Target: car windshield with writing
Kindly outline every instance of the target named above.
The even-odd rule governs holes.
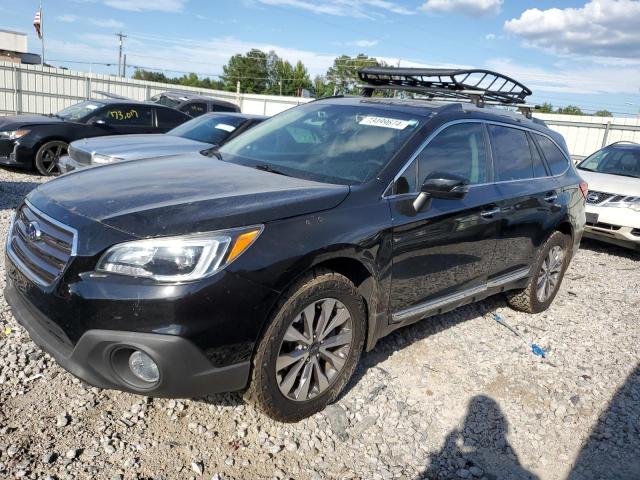
[[[578,169],[595,172],[636,178],[640,178],[640,149],[623,148],[623,149],[610,148],[599,151],[586,159],[578,165]]]
[[[66,108],[56,114],[56,116],[66,120],[76,121],[81,120],[87,117],[93,113],[98,109],[104,106],[104,104],[96,101],[86,101]]]
[[[324,182],[351,185],[364,183],[377,175],[416,132],[425,118],[405,113],[368,106],[359,106],[313,103],[286,111],[244,133],[221,148],[220,152],[224,160],[248,166],[263,168],[267,166],[274,170],[291,176]]]
[[[215,145],[223,143],[246,119],[239,117],[214,115],[195,118],[169,131],[168,134]]]

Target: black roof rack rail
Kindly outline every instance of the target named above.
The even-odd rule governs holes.
[[[470,101],[481,107],[490,102],[502,105],[523,106],[527,96],[531,95],[532,91],[522,84],[509,77],[493,71],[481,69],[446,69],[424,68],[366,67],[358,71],[359,79],[366,84],[362,86],[362,96],[372,96],[374,89],[388,89],[408,91],[425,95],[430,99],[447,100],[463,100]],[[532,107],[528,106],[529,114]]]
[[[119,95],[108,92],[103,91],[93,90],[92,93],[95,94],[103,95],[104,97],[119,100],[132,100],[128,98],[120,95]]]

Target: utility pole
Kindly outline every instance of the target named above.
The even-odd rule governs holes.
[[[126,77],[127,61],[127,57],[125,52],[123,59],[123,70],[122,68],[123,75],[121,76]]]
[[[116,34],[115,35],[120,38],[119,39],[119,51],[118,72],[118,76],[122,76],[122,72],[121,68],[122,64],[123,42],[123,39],[128,37],[125,35],[121,32],[120,32]]]

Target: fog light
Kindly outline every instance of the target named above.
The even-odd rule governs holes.
[[[159,380],[159,370],[157,365],[149,355],[141,351],[135,351],[130,355],[128,363],[131,371],[134,375],[145,382],[154,383]]]

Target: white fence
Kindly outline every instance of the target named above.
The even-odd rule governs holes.
[[[563,135],[567,143],[571,155],[577,157],[584,157],[605,146],[617,141],[632,141],[640,143],[640,118],[604,117],[549,114],[535,114],[535,117],[544,120],[550,127]]]
[[[89,98],[101,98],[93,91],[103,91],[138,100],[145,100],[156,94],[169,89],[204,94],[236,103],[244,113],[272,115],[311,100],[306,98],[245,94],[165,84],[112,76],[85,73],[33,65],[24,65],[7,62],[0,62],[0,115],[23,113],[54,113],[68,106]],[[536,117],[545,120],[549,126],[563,135],[567,142],[571,154],[577,158],[589,155],[603,146],[621,140],[640,141],[640,119],[628,118],[611,118],[547,114],[535,114]]]
[[[238,104],[244,113],[267,115],[273,115],[299,104],[309,102],[307,98],[246,94],[159,83],[112,76],[70,71],[70,70],[4,62],[0,62],[0,116],[21,113],[36,113],[45,114],[54,113],[68,106],[90,98],[103,98],[94,91],[101,91],[119,95],[137,100],[145,100],[158,93],[168,90],[180,91],[203,94]]]

